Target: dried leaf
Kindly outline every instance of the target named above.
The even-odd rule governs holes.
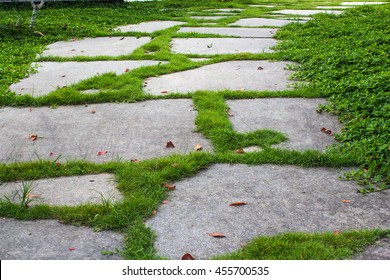
[[[163,94],[165,94],[169,92],[165,90],[160,92]]]
[[[132,159],[131,162],[136,163],[140,162],[140,160],[136,159]]]
[[[183,255],[181,259],[182,260],[195,260],[195,259],[191,254],[187,253]]]
[[[229,110],[231,109],[226,109],[226,111],[229,117],[231,117],[235,115]]]
[[[58,162],[55,163],[57,167],[60,167],[62,164]]]
[[[235,153],[242,154],[246,153],[245,152],[244,149],[240,148],[236,150]]]
[[[108,151],[99,151],[97,154],[97,156],[105,155],[107,152]]]
[[[201,144],[196,144],[195,147],[196,152],[197,151],[201,151],[202,149],[202,148]]]
[[[126,37],[122,37],[122,38],[119,39],[122,40]]]
[[[167,148],[175,148],[175,147],[172,141],[168,141],[165,146]]]
[[[246,202],[235,202],[228,205],[231,206],[241,206],[249,204]]]
[[[214,232],[212,233],[208,233],[209,236],[219,238],[223,238],[227,237],[223,234],[218,232]]]
[[[32,108],[30,106],[29,111],[30,112],[32,112]]]
[[[351,203],[351,200],[347,200],[343,199],[345,200],[341,200],[341,202],[346,203]]]
[[[56,155],[52,152],[50,152],[49,156],[54,156]]]
[[[62,75],[61,77],[66,77],[66,75]]]
[[[156,215],[157,213],[157,211],[155,210],[153,210],[152,215]]]
[[[173,167],[177,167],[179,165],[177,163],[173,163],[172,166]]]
[[[75,248],[69,248],[69,251],[73,251],[77,249]]]
[[[165,188],[172,191],[175,190],[176,186],[175,185],[167,184],[169,183],[164,183],[163,186]]]
[[[91,114],[95,114],[96,112],[96,110],[91,110],[90,112]]]
[[[34,194],[28,193],[27,196],[27,198],[31,199],[36,198],[38,198],[42,196],[38,194]]]
[[[164,199],[163,204],[167,205],[165,204],[169,204],[169,200],[165,200]]]
[[[71,51],[76,51],[76,49],[71,49]]]
[[[330,135],[331,137],[333,135],[332,131],[324,127],[322,127],[321,130],[323,132]]]
[[[30,133],[29,138],[31,141],[36,141],[38,137],[38,135],[36,134],[31,134]]]
[[[129,68],[127,68],[123,71],[125,72],[129,72],[130,71]]]
[[[263,70],[264,68],[260,66],[256,69],[259,70]]]

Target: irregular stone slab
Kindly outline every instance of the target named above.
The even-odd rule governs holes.
[[[174,21],[153,21],[149,22],[144,22],[139,24],[135,24],[117,27],[118,30],[122,32],[139,32],[152,33],[156,31],[162,30],[173,27],[174,26],[186,24],[186,22]]]
[[[388,238],[381,238],[380,240],[376,241],[374,245],[371,245],[365,248],[363,252],[353,257],[354,260],[390,260],[390,239]]]
[[[259,91],[268,90],[281,90],[288,89],[288,77],[292,72],[284,69],[287,67],[288,62],[249,61],[228,61],[204,66],[199,68],[170,74],[157,77],[153,77],[148,79],[145,89],[146,93],[154,95],[159,95],[165,93],[182,93],[193,92],[199,90],[255,90]],[[258,70],[260,66],[263,70]]]
[[[233,23],[229,24],[231,26],[241,26],[252,27],[271,26],[280,27],[289,24],[293,22],[299,22],[296,20],[280,20],[276,19],[260,18],[244,18],[246,19],[241,19]],[[298,21],[301,22],[303,21]]]
[[[248,132],[260,129],[270,129],[281,132],[286,134],[289,140],[278,145],[281,148],[301,150],[310,149],[325,150],[326,146],[336,143],[333,136],[321,131],[322,127],[330,130],[334,133],[340,132],[341,126],[336,117],[326,113],[318,114],[316,110],[320,104],[325,104],[327,100],[321,99],[287,98],[265,98],[263,99],[237,100],[229,100],[227,103],[233,115],[230,119],[235,130],[242,133]]]
[[[274,11],[271,13],[281,14],[294,15],[298,15],[309,16],[321,13],[334,14],[338,15],[339,14],[343,13],[343,11],[329,10],[277,10],[279,11]]]
[[[48,45],[46,50],[40,56],[57,56],[64,57],[87,56],[115,56],[131,54],[134,50],[149,42],[152,39],[149,37],[142,37],[138,38],[134,37],[100,37],[96,38],[85,38],[80,40],[68,41],[67,42],[63,41],[58,42]]]
[[[339,180],[340,172],[322,168],[303,168],[291,166],[262,165],[256,166],[218,164],[210,167],[196,176],[176,183],[176,190],[170,193],[167,204],[161,205],[157,211],[157,215],[147,221],[147,225],[158,234],[155,247],[160,255],[173,259],[179,259],[184,253],[189,252],[197,259],[207,259],[213,256],[237,250],[245,243],[260,235],[271,235],[288,232],[318,232],[372,228],[389,228],[390,190],[363,196],[355,191],[358,186],[355,182]],[[219,232],[225,234],[226,238],[212,238],[208,233]],[[229,205],[235,202],[247,202],[247,205],[235,207]],[[349,204],[342,200],[350,200]]]
[[[273,5],[248,5],[251,7],[260,7],[273,8],[277,6]]]
[[[90,228],[82,226],[80,227],[62,224],[57,221],[53,220],[21,221],[1,218],[0,221],[0,235],[3,239],[0,243],[0,259],[5,260],[116,260],[121,258],[117,255],[103,255],[101,251],[111,251],[115,253],[117,249],[121,250],[125,238],[120,234],[113,232],[105,231],[95,232]]]
[[[172,52],[176,53],[187,54],[212,55],[219,54],[226,54],[249,53],[258,53],[273,52],[269,49],[275,46],[277,42],[275,39],[267,38],[176,38],[171,41]]]
[[[217,20],[229,17],[230,16],[192,16],[189,18],[200,20]]]
[[[45,95],[57,89],[77,83],[85,79],[101,74],[112,72],[118,75],[123,74],[130,70],[144,66],[156,65],[161,62],[157,61],[133,60],[127,60],[125,61],[101,61],[79,62],[42,62],[36,63],[38,72],[10,86],[10,90],[19,94],[28,94],[35,97]]]
[[[112,174],[98,174],[96,175],[91,175],[64,177],[45,179],[24,182],[14,182],[6,183],[0,187],[0,197],[2,198],[4,194],[10,197],[16,192],[20,195],[24,184],[31,187],[30,194],[38,196],[33,198],[31,203],[28,205],[46,204],[50,205],[69,206],[81,205],[86,203],[101,204],[106,201],[113,203],[120,200],[122,197],[121,193],[116,189],[115,178]],[[14,198],[18,201],[19,195]]]
[[[178,32],[181,33],[190,33],[192,32],[204,34],[216,34],[221,35],[234,36],[244,38],[272,38],[278,29],[272,28],[220,28],[208,27],[210,28],[204,27],[181,27]]]
[[[343,2],[339,4],[342,5],[350,5],[354,6],[369,5],[379,5],[388,3],[386,2]]]
[[[116,161],[137,159],[141,160],[156,157],[166,156],[176,153],[186,153],[195,150],[195,144],[201,144],[205,151],[211,151],[210,143],[199,134],[193,131],[196,112],[192,111],[192,100],[158,100],[129,104],[96,104],[88,106],[61,106],[56,109],[44,108],[33,108],[30,112],[28,108],[7,108],[0,109],[1,129],[0,142],[2,146],[0,150],[0,162],[28,161],[40,159],[54,160],[50,154],[61,155],[60,161],[75,159],[83,159],[94,162]],[[35,142],[29,139],[30,132],[39,136]],[[175,148],[165,148],[167,141],[173,141]]]

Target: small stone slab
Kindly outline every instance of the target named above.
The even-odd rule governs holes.
[[[147,80],[147,84],[144,88],[147,94],[158,95],[169,93],[184,93],[193,92],[199,90],[223,90],[227,89],[232,90],[255,90],[259,91],[270,90],[284,90],[289,88],[288,81],[288,77],[292,72],[284,69],[287,67],[288,62],[249,61],[228,61],[204,66],[199,68],[170,74],[157,77],[152,77]]]
[[[276,46],[277,40],[270,38],[176,38],[171,41],[171,48],[173,53],[188,54],[208,55],[225,54],[254,53],[260,53],[273,52],[269,48]]]
[[[349,5],[353,6],[370,5],[379,5],[388,3],[386,2],[343,2],[339,4],[341,5],[345,5],[349,6]]]
[[[22,194],[23,184],[31,187],[30,193],[32,201],[29,205],[33,206],[39,204],[44,204],[62,206],[71,206],[80,205],[88,203],[97,204],[101,204],[105,201],[114,203],[122,199],[122,194],[116,189],[115,178],[112,174],[98,174],[96,175],[89,175],[54,178],[22,182],[14,182],[6,183],[0,187],[0,195],[1,199],[5,195],[12,197],[15,193]],[[15,202],[20,198],[17,194],[15,197]]]
[[[181,100],[159,100],[127,104],[96,104],[87,106],[61,106],[55,109],[45,108],[13,108],[7,107],[0,110],[1,128],[0,141],[1,145],[0,154],[0,162],[8,163],[41,159],[54,160],[56,156],[61,155],[59,162],[76,159],[97,162],[131,160],[135,159],[142,160],[157,157],[167,156],[176,153],[187,153],[194,150],[197,144],[202,144],[203,150],[208,151],[212,149],[208,141],[199,134],[194,132],[194,121],[196,113],[193,109],[192,100]],[[167,141],[172,141],[176,148],[166,148]],[[34,141],[29,138],[29,134],[35,134],[39,137]]]
[[[3,239],[0,243],[0,259],[5,260],[117,260],[121,258],[115,253],[117,249],[121,250],[124,243],[124,236],[115,232],[103,231],[97,232],[90,228],[82,226],[78,227],[69,225],[65,225],[55,220],[22,221],[18,220],[1,218],[0,221],[0,235]],[[115,254],[102,254],[103,251],[111,251]]]
[[[189,18],[193,19],[202,20],[218,20],[229,17],[230,16],[192,16]]]
[[[280,20],[276,19],[260,18],[244,18],[246,19],[241,19],[231,24],[228,25],[233,26],[237,26],[252,27],[271,26],[280,27],[289,24],[293,22],[299,22],[296,20]],[[298,21],[301,22],[303,21]]]
[[[271,12],[277,14],[294,15],[298,15],[309,16],[321,13],[331,14],[335,14],[337,15],[343,13],[343,11],[329,10],[278,10],[278,11]]]
[[[380,228],[386,229],[390,228],[390,198],[390,190],[364,195],[356,192],[358,185],[353,181],[339,180],[340,172],[323,168],[304,168],[292,166],[263,165],[255,166],[218,164],[210,167],[196,176],[177,182],[175,191],[170,192],[168,199],[169,203],[161,205],[153,218],[147,221],[147,225],[157,233],[155,247],[160,255],[172,259],[180,259],[183,254],[188,252],[197,259],[205,259],[240,249],[242,245],[258,236],[271,235],[289,232],[332,232],[336,230],[343,231],[355,229]],[[226,238],[216,238],[208,235],[215,232],[223,233]],[[242,206],[228,206],[235,202],[247,202]]]
[[[216,34],[221,35],[234,36],[244,38],[272,38],[278,29],[272,28],[230,28],[198,27],[183,27],[179,29],[178,33],[191,33],[191,32],[203,34]]]
[[[289,140],[276,146],[287,149],[303,150],[308,149],[325,150],[326,146],[336,143],[333,136],[321,131],[323,127],[330,130],[334,133],[340,132],[341,126],[336,117],[326,113],[318,114],[316,110],[320,104],[325,104],[327,100],[321,99],[287,98],[266,98],[262,99],[238,100],[229,100],[227,103],[233,115],[230,119],[235,130],[242,133],[263,129],[271,129],[280,132],[285,133]]]
[[[112,56],[127,55],[132,53],[136,49],[149,42],[152,39],[149,37],[142,37],[138,38],[134,37],[98,37],[96,38],[85,38],[80,40],[68,41],[62,41],[51,44],[47,46],[47,50],[43,51],[42,56],[57,56],[64,57],[87,56]]]
[[[152,33],[156,31],[162,30],[173,27],[174,26],[186,24],[186,22],[174,21],[153,21],[149,22],[144,22],[139,24],[135,24],[117,27],[117,29],[121,32],[139,32]]]
[[[57,89],[77,83],[85,79],[98,75],[106,73],[113,72],[118,75],[123,74],[130,70],[144,66],[156,65],[162,62],[156,61],[134,60],[127,60],[123,61],[101,61],[79,62],[44,62],[36,63],[38,72],[10,86],[10,90],[19,94],[28,94],[35,97],[45,95]]]

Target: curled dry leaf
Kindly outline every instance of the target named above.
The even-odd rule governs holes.
[[[99,151],[97,154],[97,156],[105,155],[107,152],[108,151]]]
[[[175,148],[175,147],[172,141],[168,141],[165,146],[167,148]]]
[[[50,152],[49,156],[54,156],[56,155],[52,152]]]
[[[69,248],[69,251],[73,251],[77,249],[75,248]]]
[[[241,206],[249,204],[246,202],[235,202],[228,205],[231,206]]]
[[[125,72],[129,72],[129,68],[127,68],[123,71]]]
[[[263,70],[264,68],[260,66],[256,69],[259,70]]]
[[[36,134],[31,134],[30,133],[29,138],[31,141],[36,141],[38,139],[38,135]]]
[[[165,94],[169,92],[165,90],[160,92],[163,94]]]
[[[164,189],[165,188],[172,191],[175,190],[176,186],[171,184],[165,183],[163,185]]]
[[[62,164],[58,162],[55,163],[57,167],[60,167]]]
[[[137,163],[141,161],[137,159],[133,159],[132,158],[131,162]]]
[[[239,154],[243,154],[246,152],[241,148],[240,148],[236,150],[235,153]]]
[[[226,236],[222,233],[216,232],[212,232],[214,233],[208,233],[209,236],[219,238],[225,238]]]
[[[191,254],[187,253],[183,255],[181,259],[182,260],[195,260],[195,259]]]
[[[202,149],[202,148],[201,144],[197,144],[196,146],[195,144],[195,150],[197,151],[201,151]]]
[[[226,109],[226,111],[229,117],[231,117],[235,115],[229,110],[231,109]]]
[[[157,211],[155,210],[153,210],[152,214],[155,215],[157,214]]]
[[[27,196],[27,198],[31,199],[36,198],[38,198],[42,196],[38,194],[34,194],[28,193]]]
[[[332,131],[324,127],[322,127],[321,130],[323,132],[330,135],[331,137],[333,135]]]
[[[345,200],[341,200],[341,202],[346,203],[351,203],[351,200],[347,200],[343,199]]]

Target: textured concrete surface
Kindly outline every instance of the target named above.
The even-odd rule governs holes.
[[[333,136],[321,131],[322,127],[330,130],[334,133],[340,132],[341,126],[336,117],[326,113],[318,114],[316,111],[319,105],[327,102],[323,99],[285,98],[266,98],[262,99],[238,100],[229,100],[227,103],[233,115],[230,119],[235,130],[242,133],[262,129],[271,129],[286,134],[289,140],[276,146],[281,148],[301,150],[310,149],[324,150],[329,145],[336,143]]]
[[[209,65],[194,69],[165,75],[158,77],[152,77],[148,79],[144,89],[147,94],[159,95],[169,93],[182,93],[193,92],[199,90],[222,90],[226,89],[235,90],[256,90],[260,91],[267,90],[281,90],[288,89],[289,83],[287,79],[292,72],[285,69],[289,62],[248,61],[229,61]],[[258,70],[260,66],[263,70]]]
[[[223,16],[219,15],[220,16],[192,16],[189,18],[200,20],[217,20],[229,17],[228,15]]]
[[[179,38],[171,40],[172,52],[176,53],[187,54],[212,55],[219,54],[227,54],[250,53],[258,53],[273,52],[269,49],[277,44],[277,40],[270,38]]]
[[[122,32],[132,32],[130,31],[136,32],[140,32],[151,33],[157,31],[166,29],[174,26],[186,24],[186,22],[174,21],[153,21],[149,22],[143,22],[139,24],[135,24],[117,27],[118,30]]]
[[[154,217],[147,221],[147,225],[158,234],[155,245],[160,255],[173,259],[179,259],[184,253],[189,252],[197,259],[206,259],[216,255],[233,251],[238,249],[247,242],[260,235],[270,235],[292,231],[309,232],[319,232],[371,228],[389,228],[390,200],[388,191],[366,195],[356,193],[357,183],[339,180],[340,172],[322,168],[305,169],[301,167],[268,165],[253,166],[220,164],[214,165],[192,177],[176,183],[176,188],[168,198],[169,203],[161,205]],[[213,238],[207,234],[215,232],[223,233],[227,238]],[[247,205],[234,207],[229,205],[235,202],[247,202]]]
[[[147,61],[143,60],[135,61],[126,60],[124,61],[101,61],[79,62],[42,62],[36,63],[38,72],[10,86],[10,90],[19,94],[28,94],[35,97],[45,95],[57,89],[74,84],[88,78],[101,74],[112,72],[118,75],[123,74],[130,70],[144,66],[156,65],[162,62],[156,61]]]
[[[281,20],[277,19],[259,18],[244,18],[246,19],[241,19],[231,24],[228,25],[233,26],[237,26],[252,27],[271,26],[280,27],[289,24],[293,22],[299,22],[296,20]],[[298,21],[301,22],[305,22],[303,21]]]
[[[232,36],[240,37],[245,38],[272,38],[278,29],[272,28],[230,28],[196,27],[183,27],[179,29],[178,33],[190,33],[192,32],[204,34],[214,34]]]
[[[199,134],[193,132],[196,112],[192,110],[192,100],[159,100],[127,104],[96,104],[88,106],[62,106],[55,109],[45,108],[33,108],[30,112],[29,108],[13,108],[7,107],[0,110],[0,128],[1,132],[0,137],[0,162],[28,161],[40,158],[54,160],[50,154],[61,155],[60,161],[71,159],[85,159],[92,162],[101,162],[113,160],[120,160],[143,159],[166,156],[175,153],[186,153],[195,150],[195,145],[200,143],[206,151],[211,149],[209,143]],[[176,147],[169,149],[164,147],[168,141],[172,141]],[[29,134],[36,134],[38,138],[35,142],[29,139]],[[97,153],[108,151],[101,155]]]
[[[353,8],[353,6],[317,6],[316,9],[326,9],[330,10],[335,9],[346,9]]]
[[[215,9],[203,10],[206,12],[218,12],[235,13],[239,13],[245,9],[235,8],[222,8],[220,9]]]
[[[335,14],[337,15],[343,13],[343,11],[329,10],[278,10],[278,11],[271,12],[277,14],[295,15],[299,15],[308,16],[318,14],[320,13]]]
[[[16,192],[20,194],[24,184],[31,186],[30,194],[34,195],[30,204],[31,206],[39,204],[58,205],[62,206],[66,205],[70,206],[79,205],[87,203],[100,204],[105,200],[107,200],[113,203],[122,199],[122,197],[120,192],[116,189],[115,178],[112,174],[98,174],[94,175],[90,175],[65,177],[45,179],[23,182],[12,182],[6,183],[0,186],[0,198],[7,194],[10,198]],[[18,201],[19,195],[14,198]]]
[[[58,56],[63,57],[86,56],[115,56],[131,54],[134,50],[149,42],[152,39],[149,37],[143,37],[139,38],[133,37],[99,37],[95,38],[85,38],[80,40],[68,41],[62,41],[51,44],[47,46],[47,50],[43,51],[42,56]]]
[[[90,228],[81,226],[79,227],[69,225],[65,225],[53,220],[22,221],[11,219],[0,218],[0,234],[1,238],[0,247],[0,259],[5,260],[114,260],[119,259],[119,255],[104,255],[100,252],[106,251],[110,251],[114,252],[121,249],[124,242],[124,238],[121,234],[105,231],[95,232]]]
[[[356,255],[353,259],[358,260],[390,260],[390,238],[380,238],[382,239],[376,241],[376,243],[365,248],[364,252],[361,253]]]

